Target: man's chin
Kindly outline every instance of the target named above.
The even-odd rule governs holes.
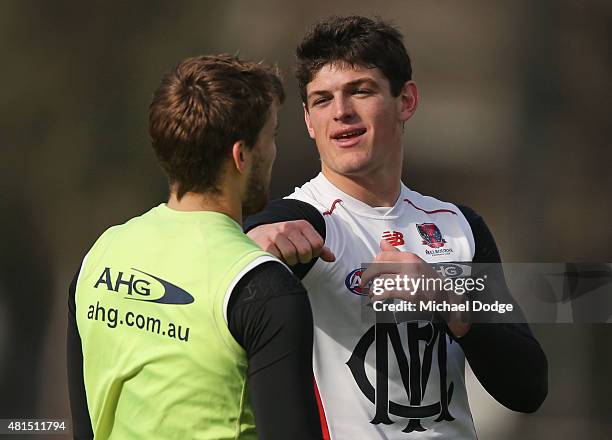
[[[331,170],[338,174],[346,176],[353,176],[355,177],[367,175],[371,168],[371,164],[366,161],[362,162],[356,162],[341,164],[339,166]]]
[[[344,157],[339,157],[332,163],[328,163],[326,167],[335,173],[342,175],[358,176],[367,174],[372,168],[372,161],[370,155],[356,153],[355,155]]]

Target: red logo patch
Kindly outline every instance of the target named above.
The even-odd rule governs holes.
[[[397,231],[385,231],[382,236],[382,239],[392,246],[400,246],[404,244],[405,244],[404,238],[402,233]]]
[[[422,244],[428,246],[432,248],[436,248],[443,247],[446,242],[443,238],[441,233],[439,229],[435,224],[431,223],[425,223],[421,224],[416,224],[417,229],[423,240]]]

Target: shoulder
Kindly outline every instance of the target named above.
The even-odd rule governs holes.
[[[462,218],[462,212],[458,205],[430,196],[424,195],[420,193],[404,187],[402,194],[403,201],[414,209],[430,214],[445,213],[457,216]]]
[[[225,321],[229,323],[236,320],[236,312],[245,308],[261,310],[264,305],[273,299],[285,296],[300,295],[306,296],[306,291],[296,276],[280,261],[270,259],[254,266],[238,276],[226,292],[223,310]]]
[[[474,262],[489,263],[497,263],[502,261],[493,235],[482,216],[477,212],[471,208],[464,205],[456,205],[460,210],[468,223],[474,240],[475,250],[473,260]]]
[[[156,218],[155,214],[159,207],[155,207],[142,214],[129,219],[122,223],[114,225],[105,230],[94,243],[93,248],[109,244],[113,242],[116,238],[125,234],[129,234],[139,230],[146,224],[154,222]]]
[[[465,236],[469,244],[471,250],[472,258],[478,255],[483,244],[490,243],[492,238],[480,214],[473,209],[464,205],[441,200],[434,197],[423,195],[417,192],[405,188],[402,194],[404,201],[414,209],[426,214],[436,223],[440,223],[446,227],[453,229],[458,233]]]
[[[290,198],[272,200],[262,211],[247,218],[244,223],[243,227],[244,233],[260,225],[289,221],[302,220],[308,221],[319,233],[325,239],[325,221],[321,212],[316,207],[309,203],[301,200]]]
[[[442,220],[447,224],[456,225],[464,231],[468,237],[472,235],[472,221],[479,216],[471,209],[465,206],[441,200],[435,197],[423,195],[417,192],[404,187],[402,193],[403,201],[408,204],[410,208],[425,214],[432,218],[436,218],[438,221]]]
[[[125,228],[125,224],[117,225],[110,227],[101,234],[91,246],[87,252],[82,262],[82,265],[84,268],[86,260],[90,262],[97,260],[100,255],[104,254],[107,250],[122,232]]]
[[[484,229],[490,233],[486,224],[482,216],[476,211],[470,207],[460,204],[456,205],[468,223],[474,235],[475,241],[478,237],[482,238],[482,233]]]
[[[252,268],[239,279],[233,290],[233,295],[239,292],[249,292],[248,301],[267,300],[274,297],[305,292],[299,280],[283,263],[276,259],[270,259],[259,264]]]
[[[459,204],[456,204],[457,207],[462,213],[466,219],[470,224],[471,225],[477,222],[479,222],[483,221],[483,219],[481,215],[473,209],[467,206]]]

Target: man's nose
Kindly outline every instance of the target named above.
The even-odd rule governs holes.
[[[334,119],[337,121],[341,121],[349,119],[354,115],[354,111],[351,103],[349,99],[342,97],[340,97],[334,100],[335,107],[334,110]]]

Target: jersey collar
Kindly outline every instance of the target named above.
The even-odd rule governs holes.
[[[366,217],[380,219],[394,219],[400,216],[405,206],[404,199],[408,190],[402,182],[399,196],[393,207],[373,207],[349,195],[338,188],[334,185],[320,172],[313,180],[314,185],[320,188],[324,197],[328,203],[328,211],[341,208],[348,209],[351,213]],[[340,200],[340,202],[335,201]]]

